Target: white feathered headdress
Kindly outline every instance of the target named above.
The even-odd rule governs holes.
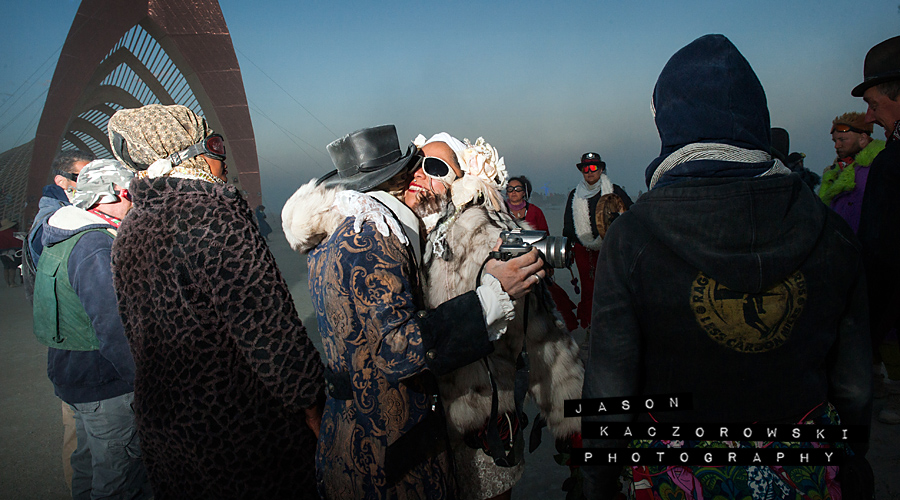
[[[496,211],[502,211],[504,206],[501,192],[506,186],[508,175],[505,166],[504,159],[500,157],[496,149],[479,137],[473,146],[468,139],[463,139],[466,147],[459,155],[460,163],[465,175],[461,178],[456,180],[451,186],[452,201],[456,207],[462,207],[481,196],[483,205]]]

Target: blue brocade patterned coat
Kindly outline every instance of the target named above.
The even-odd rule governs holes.
[[[452,462],[447,451],[446,427],[434,376],[476,360],[491,351],[479,302],[474,292],[455,298],[439,311],[425,311],[413,252],[392,232],[384,236],[372,222],[361,223],[358,233],[354,227],[355,217],[342,218],[332,207],[335,192],[305,185],[285,205],[283,216],[286,237],[297,251],[308,252],[309,284],[325,351],[329,388],[317,455],[317,477],[320,495],[328,499],[363,498],[436,499],[453,498]],[[448,344],[446,332],[461,327],[474,333],[470,337]]]

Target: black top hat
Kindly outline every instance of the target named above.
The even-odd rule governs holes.
[[[581,162],[577,164],[577,168],[581,168],[585,165],[589,165],[592,164],[600,166],[605,168],[606,163],[602,161],[600,155],[593,152],[589,152],[582,155]]]
[[[330,143],[327,148],[336,169],[319,179],[318,183],[328,186],[340,185],[346,189],[366,192],[390,179],[411,165],[418,156],[416,147],[411,145],[404,156],[401,152],[395,125],[383,125],[355,131]]]
[[[868,88],[888,81],[900,79],[900,35],[886,40],[876,45],[869,50],[866,56],[864,66],[864,81],[853,89],[851,93],[854,97],[861,97]]]

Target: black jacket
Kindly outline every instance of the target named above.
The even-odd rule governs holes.
[[[873,329],[887,312],[895,312],[896,306],[900,297],[894,297],[900,285],[900,261],[896,258],[900,247],[900,198],[896,194],[896,189],[900,184],[900,140],[890,140],[882,152],[877,155],[871,165],[864,195],[858,235],[863,248],[864,261],[867,272],[871,316]]]
[[[793,423],[825,400],[835,405],[844,424],[869,425],[871,408],[871,360],[865,283],[859,244],[846,222],[822,204],[796,174],[748,179],[709,179],[682,182],[649,191],[611,226],[599,255],[590,344],[583,398],[592,398],[679,393],[693,394],[693,410],[653,414],[660,422],[721,423]],[[611,440],[586,441],[585,447],[615,447],[625,445]],[[597,420],[618,421],[647,418],[646,414],[601,417]],[[614,478],[617,471],[592,469],[587,472]]]

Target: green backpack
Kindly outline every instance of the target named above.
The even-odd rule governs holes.
[[[33,329],[38,341],[47,346],[62,350],[83,351],[99,350],[99,342],[90,319],[69,280],[67,264],[71,251],[82,236],[93,231],[102,231],[111,237],[115,236],[106,229],[92,229],[75,234],[67,239],[45,248],[39,261],[35,275],[33,311],[34,318]]]

